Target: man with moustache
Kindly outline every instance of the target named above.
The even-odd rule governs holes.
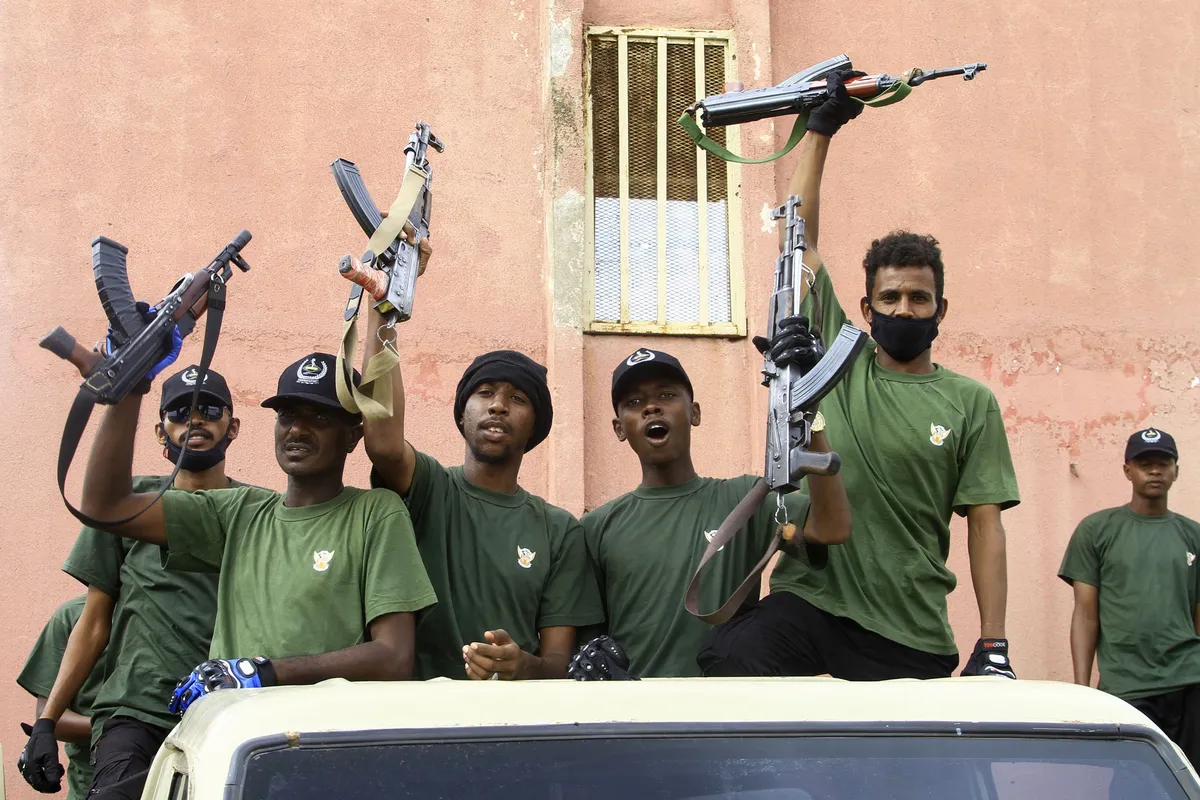
[[[421,554],[439,598],[438,606],[420,620],[417,630],[417,676],[426,679],[438,677],[509,680],[565,677],[578,627],[600,622],[602,614],[579,523],[571,514],[522,489],[517,480],[524,455],[548,437],[554,413],[544,367],[516,350],[500,350],[479,355],[462,375],[455,392],[454,420],[466,444],[463,465],[447,468],[407,442],[403,379],[399,365],[391,371],[393,417],[365,422],[365,447],[373,465],[371,484],[388,488],[403,496],[411,514]],[[368,336],[364,365],[382,346],[377,336]],[[371,308],[367,330],[377,330],[384,322]]]
[[[420,560],[404,504],[393,492],[357,489],[343,485],[344,463],[361,438],[361,418],[342,410],[335,391],[335,356],[319,352],[304,356],[281,372],[277,393],[261,404],[275,411],[276,461],[288,477],[285,494],[254,487],[166,493],[160,502],[148,505],[153,496],[135,491],[130,480],[133,440],[141,397],[135,393],[108,409],[98,432],[85,477],[82,508],[90,516],[105,520],[136,519],[108,528],[124,536],[162,546],[166,568],[219,574],[216,619],[208,658],[178,683],[168,710],[181,714],[201,696],[219,689],[312,683],[336,677],[354,681],[407,679],[412,676],[415,614],[437,602]]]
[[[1194,767],[1200,764],[1200,565],[1195,563],[1200,550],[1200,524],[1168,508],[1168,494],[1179,475],[1177,447],[1172,435],[1152,427],[1130,435],[1125,449],[1124,470],[1133,494],[1128,504],[1093,513],[1080,522],[1069,542],[1058,575],[1074,588],[1074,605],[1069,639],[1076,684],[1091,685],[1093,659],[1099,654],[1099,688],[1126,700],[1145,714],[1180,746]]]
[[[613,429],[618,441],[627,442],[641,463],[642,477],[639,487],[586,514],[582,520],[590,557],[596,569],[604,606],[608,638],[585,646],[572,662],[571,675],[578,679],[621,679],[625,672],[641,677],[680,677],[701,675],[696,659],[710,627],[687,611],[681,601],[712,535],[760,478],[750,475],[729,479],[699,478],[691,460],[691,429],[701,424],[701,410],[682,364],[668,353],[642,348],[620,362],[612,374]],[[801,527],[804,546],[784,545],[801,560],[823,563],[827,546],[844,542],[851,532],[850,509],[840,476],[807,476],[812,499],[796,491],[782,497],[789,519]],[[748,523],[705,567],[699,607],[714,610],[730,597],[764,553],[776,532],[777,496],[770,494]],[[793,330],[772,344],[779,364],[809,369],[819,360],[811,335]],[[819,421],[814,427],[811,450],[829,452]],[[758,593],[744,605],[754,606]]]
[[[950,547],[950,519],[954,513],[967,518],[970,567],[980,614],[980,637],[962,674],[1012,677],[1005,628],[1007,585],[1005,535],[1000,512],[1020,502],[1003,419],[995,397],[985,386],[933,362],[931,346],[948,311],[941,251],[934,237],[899,231],[873,241],[864,258],[865,292],[859,307],[877,347],[869,347],[821,405],[829,443],[842,457],[841,475],[853,510],[852,534],[844,546],[830,550],[828,568],[818,571],[784,553],[771,575],[771,593],[759,606],[714,630],[700,658],[705,675],[831,675],[852,680],[948,677],[960,662],[948,618],[946,598],[957,582],[946,563]],[[830,76],[830,98],[810,114],[807,133],[787,195],[800,195],[808,245],[804,261],[815,274],[815,289],[804,298],[803,316],[784,321],[784,329],[807,330],[808,320],[820,319],[818,335],[829,344],[847,318],[818,253],[820,183],[832,135],[862,111],[862,103],[846,94],[843,73]]]
[[[164,570],[160,548],[88,527],[82,530],[62,569],[88,588],[63,650],[25,752],[23,776],[39,792],[57,792],[62,772],[54,736],[66,741],[82,723],[70,713],[85,695],[90,697],[90,727],[75,754],[67,747],[74,772],[77,760],[93,775],[87,753],[94,748],[94,777],[82,785],[68,772],[71,792],[100,798],[139,797],[153,756],[177,720],[165,706],[179,676],[207,657],[217,606],[217,575]],[[237,438],[240,427],[226,380],[211,368],[205,376],[194,412],[190,405],[199,370],[194,364],[164,380],[155,432],[165,458],[173,464],[183,461],[171,487],[186,492],[244,486],[226,476],[226,448]],[[136,491],[156,493],[166,484],[167,476],[138,476],[131,481]],[[183,436],[189,435],[188,450],[183,454]]]

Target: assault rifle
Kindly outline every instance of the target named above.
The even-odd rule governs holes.
[[[104,347],[88,350],[60,325],[40,340],[39,345],[73,364],[84,379],[65,423],[58,459],[58,484],[66,507],[87,526],[106,527],[123,524],[139,516],[146,509],[123,521],[96,521],[74,508],[65,498],[65,480],[83,432],[95,405],[116,405],[141,383],[149,371],[171,352],[175,328],[183,339],[192,333],[201,315],[208,313],[203,350],[192,400],[194,409],[217,343],[226,302],[225,285],[232,275],[232,265],[245,272],[251,268],[240,253],[252,238],[250,232],[243,229],[206,267],[184,275],[155,307],[153,319],[135,300],[128,279],[126,258],[129,248],[103,236],[92,240],[93,278],[111,330]],[[183,461],[182,455],[163,491],[170,487]],[[185,453],[190,436],[190,426],[182,441]]]
[[[788,522],[782,496],[797,490],[806,475],[835,475],[841,463],[837,453],[811,453],[808,449],[811,444],[811,417],[820,401],[831,392],[852,366],[868,339],[866,333],[845,322],[828,348],[820,346],[821,359],[810,371],[802,373],[791,365],[776,365],[768,352],[765,356],[762,382],[770,391],[766,438],[764,476],[726,518],[708,544],[686,592],[685,608],[703,621],[718,625],[731,617],[758,583],[759,576],[778,548],[798,548],[801,544],[797,526]],[[744,527],[772,490],[777,494],[776,520],[780,527],[764,556],[731,597],[716,611],[706,615],[699,612],[700,574],[707,561]],[[785,204],[774,211],[772,217],[786,222],[784,246],[776,262],[774,286],[768,317],[768,341],[775,338],[784,319],[800,314],[802,294],[797,288],[797,274],[805,275],[811,292],[816,278],[802,262],[806,246],[804,220],[799,214],[800,197],[790,196]],[[813,293],[813,331],[821,330],[821,312],[819,298]]]
[[[700,99],[686,109],[679,121],[696,144],[726,160],[742,163],[762,163],[776,159],[790,151],[804,134],[808,112],[823,103],[828,96],[826,79],[832,72],[853,70],[853,64],[845,53],[800,71],[775,86],[722,93]],[[779,153],[760,159],[748,159],[737,156],[704,135],[695,120],[698,112],[702,123],[707,128],[730,126],[783,115],[800,115],[787,144]],[[913,88],[925,82],[947,76],[960,75],[969,82],[988,67],[986,63],[976,62],[957,67],[925,71],[916,67],[898,77],[881,73],[853,79],[845,83],[847,93],[868,105],[881,106],[897,102],[909,94]]]
[[[411,317],[419,265],[417,241],[429,236],[432,195],[431,191],[432,171],[427,158],[429,146],[441,154],[445,147],[424,122],[418,122],[405,149],[406,167],[401,189],[385,221],[367,189],[356,165],[340,157],[331,166],[337,184],[348,206],[370,240],[361,260],[347,254],[339,262],[339,273],[354,283],[346,311],[347,322],[356,312],[364,289],[373,297],[376,309],[389,324],[406,321]],[[412,223],[417,235],[411,242],[397,239],[406,220]]]

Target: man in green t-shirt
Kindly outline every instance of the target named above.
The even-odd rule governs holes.
[[[959,660],[945,601],[957,582],[947,565],[952,513],[967,517],[969,562],[980,614],[980,638],[962,674],[1014,675],[1009,664],[1004,627],[1007,591],[1005,535],[1000,512],[1020,502],[1002,415],[995,397],[985,386],[933,362],[931,346],[948,311],[941,251],[932,237],[897,231],[874,241],[863,259],[866,291],[859,308],[877,346],[865,349],[844,379],[821,404],[829,445],[843,457],[841,473],[853,512],[852,536],[842,547],[831,549],[827,569],[813,570],[784,553],[772,573],[772,594],[752,614],[715,629],[702,659],[706,674],[828,674],[848,679],[929,678],[950,676]],[[847,318],[817,251],[820,181],[832,134],[861,111],[861,104],[846,94],[842,75],[831,76],[831,98],[813,113],[788,194],[802,197],[808,245],[804,263],[815,273],[815,289],[806,293],[802,314],[783,326],[805,329],[811,319],[824,344],[831,343]]]
[[[481,354],[465,371],[455,391],[454,420],[465,442],[464,465],[447,468],[428,455],[417,451],[407,442],[404,387],[400,366],[391,371],[393,416],[365,423],[365,447],[373,465],[371,482],[399,493],[408,505],[422,557],[439,598],[437,607],[421,619],[417,631],[417,676],[425,680],[438,677],[510,680],[564,677],[575,644],[575,628],[601,622],[601,609],[579,522],[569,513],[522,489],[517,481],[523,457],[548,436],[554,415],[544,367],[518,351],[504,350]],[[380,350],[379,337],[368,334],[363,364]],[[367,329],[374,332],[384,323],[372,308]]]
[[[179,677],[207,655],[216,609],[217,576],[171,572],[162,568],[160,548],[85,526],[62,567],[89,589],[78,620],[73,626],[61,663],[27,749],[33,769],[26,777],[35,788],[57,765],[57,750],[42,730],[61,734],[66,710],[72,708],[97,674],[103,676],[90,703],[91,728],[90,739],[95,758],[94,779],[89,781],[93,798],[136,797],[140,792],[153,756],[178,719],[167,712],[166,702]],[[181,464],[172,488],[190,492],[240,485],[226,477],[226,449],[237,437],[240,426],[227,383],[219,373],[209,369],[201,386],[197,408],[190,409],[199,369],[194,364],[164,380],[155,432],[167,461]],[[157,492],[166,484],[168,476],[139,476],[132,479],[136,491]],[[182,449],[184,435],[189,436],[187,452]]]
[[[1168,493],[1178,477],[1178,451],[1173,436],[1152,427],[1132,434],[1126,445],[1124,471],[1133,488],[1130,503],[1091,514],[1080,522],[1069,541],[1058,575],[1073,587],[1074,605],[1069,639],[1076,684],[1091,684],[1093,659],[1099,655],[1099,689],[1121,697],[1142,711],[1179,745],[1194,766],[1200,769],[1200,563],[1200,524],[1168,509]]]
[[[44,627],[17,678],[18,685],[36,698],[35,719],[40,718],[60,668],[70,635],[84,609],[86,594],[61,604]],[[91,706],[103,678],[103,669],[97,665],[91,670],[79,691],[75,693],[66,711],[60,716],[54,729],[54,736],[63,743],[69,762],[66,772],[69,800],[84,800],[92,783],[93,771],[90,763],[91,721]],[[45,777],[52,779],[51,786],[60,786],[62,772],[60,766]],[[32,733],[32,728],[22,723],[27,735]]]
[[[720,525],[760,478],[748,475],[730,479],[701,478],[694,469],[690,449],[692,428],[701,425],[701,409],[686,371],[674,356],[643,347],[621,361],[612,374],[613,429],[618,440],[629,444],[641,463],[642,478],[639,487],[584,515],[582,519],[589,555],[597,572],[606,621],[607,635],[622,648],[629,661],[628,671],[639,677],[680,677],[701,675],[696,659],[710,627],[687,611],[682,599],[704,551]],[[703,569],[699,607],[703,612],[719,608],[746,578],[767,549],[782,518],[776,495],[770,494],[743,529],[718,552]],[[808,496],[795,491],[782,497],[787,518],[799,527],[818,564],[824,561],[826,545],[842,543],[850,534],[850,507],[839,475],[806,478],[812,489],[811,512]],[[608,678],[604,665],[592,663],[588,653],[605,649],[586,647],[575,659],[570,674],[580,680]],[[794,355],[779,362],[810,368],[818,360],[809,340],[800,347],[783,348]],[[811,443],[815,452],[829,451],[819,421]],[[806,547],[794,547],[798,559],[807,560]],[[755,605],[759,592],[754,591],[743,607]]]
[[[84,483],[83,509],[89,516],[105,520],[136,519],[109,528],[127,537],[162,546],[167,568],[220,574],[216,616],[209,657],[178,684],[168,710],[182,714],[195,699],[217,689],[312,683],[338,677],[350,680],[394,680],[412,677],[414,614],[434,604],[435,597],[422,566],[403,501],[391,492],[350,488],[343,485],[344,463],[362,436],[361,419],[341,409],[335,389],[335,356],[314,352],[289,365],[279,377],[277,393],[261,404],[276,411],[274,434],[276,460],[288,479],[284,495],[255,487],[167,493],[160,502],[146,506],[154,496],[136,492],[129,479],[140,396],[134,393],[108,410],[98,432],[89,464]]]

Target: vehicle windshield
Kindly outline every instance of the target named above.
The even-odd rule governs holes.
[[[246,800],[339,800],[343,798],[419,798],[426,800],[870,800],[1041,800],[1174,800],[1187,797],[1156,750],[1148,742],[1087,739],[983,738],[936,736],[881,737],[845,736],[799,737],[790,736],[601,738],[311,746],[265,751],[250,756],[243,786]]]

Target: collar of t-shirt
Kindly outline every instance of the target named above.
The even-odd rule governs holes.
[[[1161,524],[1169,522],[1173,520],[1175,516],[1173,511],[1161,516],[1153,515],[1142,515],[1135,512],[1127,506],[1122,506],[1121,510],[1127,517],[1140,523],[1153,524]]]
[[[525,503],[528,495],[524,489],[518,486],[517,491],[513,494],[498,492],[475,485],[466,478],[461,467],[455,467],[450,470],[454,480],[461,490],[475,498],[493,505],[509,508],[518,507]]]
[[[683,483],[671,486],[651,487],[638,487],[633,493],[635,497],[646,499],[665,499],[681,497],[698,491],[701,487],[704,479],[698,476]]]
[[[337,511],[362,490],[351,487],[343,487],[342,491],[332,499],[320,504],[298,507],[285,507],[284,502],[285,495],[280,494],[274,511],[275,518],[284,521],[297,521],[313,519]]]
[[[942,379],[947,372],[940,364],[934,364],[934,371],[930,373],[914,374],[887,369],[881,365],[876,357],[873,361],[874,370],[878,378],[891,381],[905,383],[928,383]]]

